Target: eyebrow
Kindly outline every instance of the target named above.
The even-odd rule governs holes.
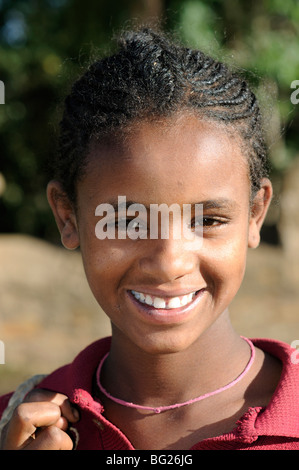
[[[218,198],[216,199],[209,199],[194,203],[190,203],[193,207],[195,204],[202,205],[204,211],[205,210],[214,209],[218,209],[235,210],[239,208],[239,204],[235,201],[230,199],[224,198]],[[108,203],[114,208],[115,212],[118,212],[118,210],[127,210],[130,206],[134,204],[141,205],[146,208],[146,210],[150,211],[150,205],[146,205],[142,203],[136,201],[130,200],[131,201],[121,202],[121,203],[114,201]],[[151,203],[159,206],[161,204],[155,203]]]
[[[117,213],[118,210],[122,210],[126,209],[127,210],[130,206],[134,204],[141,205],[147,209],[148,210],[149,210],[149,206],[142,204],[142,203],[131,200],[132,201],[120,202],[122,203],[116,202],[110,202],[111,205]]]
[[[203,201],[198,203],[198,204],[202,204],[204,210],[215,209],[226,209],[233,210],[238,209],[239,205],[236,201],[230,199],[224,198],[217,198],[219,199],[211,200],[213,199]]]

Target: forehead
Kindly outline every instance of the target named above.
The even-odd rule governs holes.
[[[130,126],[120,137],[101,143],[93,142],[88,158],[87,176],[89,180],[91,190],[96,184],[100,187],[105,186],[108,192],[127,195],[128,189],[132,197],[139,197],[139,202],[144,197],[148,201],[157,202],[157,198],[173,198],[175,192],[180,201],[189,203],[195,196],[195,192],[209,193],[212,189],[222,191],[230,186],[239,186],[249,193],[248,165],[241,149],[240,140],[227,130],[225,126],[218,123],[201,120],[191,115],[182,115],[171,118],[165,119],[160,118],[154,121],[143,121]]]

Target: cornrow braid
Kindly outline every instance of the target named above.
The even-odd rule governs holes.
[[[127,32],[119,38],[118,52],[92,64],[83,76],[74,84],[70,94],[65,101],[65,108],[60,127],[59,149],[56,156],[51,163],[52,172],[51,176],[59,180],[62,184],[69,198],[76,202],[76,184],[84,170],[90,142],[94,138],[100,141],[105,136],[110,136],[122,129],[135,120],[160,116],[169,116],[184,109],[192,110],[202,118],[215,120],[231,126],[242,138],[244,142],[248,161],[252,196],[259,189],[260,179],[268,175],[268,164],[261,122],[260,110],[255,96],[250,90],[246,81],[228,69],[226,65],[213,59],[202,52],[181,46],[171,41],[164,35],[148,28],[137,31]]]

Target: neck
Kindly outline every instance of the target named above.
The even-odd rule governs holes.
[[[110,353],[102,368],[101,381],[105,388],[114,396],[123,400],[146,406],[160,406],[183,402],[212,391],[225,385],[233,380],[242,372],[250,357],[250,351],[248,346],[232,328],[228,319],[228,315],[224,315],[221,321],[209,328],[199,339],[186,349],[182,351],[165,354],[149,354],[127,340],[118,330],[114,331]]]

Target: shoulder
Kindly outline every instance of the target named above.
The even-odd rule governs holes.
[[[295,399],[295,395],[299,402],[299,352],[296,348],[295,341],[290,345],[281,341],[266,339],[253,339],[252,341],[256,347],[260,349],[266,354],[281,364],[281,372],[277,388],[276,387],[275,394],[283,393],[287,394],[289,392]]]
[[[291,436],[299,438],[299,353],[293,345],[274,340],[262,339],[253,340],[254,345],[266,353],[271,355],[280,361],[282,366],[279,380],[270,401],[259,418],[257,427],[261,430],[272,430],[273,434],[287,436]]]
[[[92,390],[93,380],[96,369],[100,361],[107,352],[109,351],[111,343],[111,337],[107,337],[94,342],[78,354],[72,362],[56,370],[47,376],[39,385],[40,388],[46,388],[67,395],[71,400],[77,390],[84,390],[90,394]]]
[[[103,356],[110,350],[111,338],[107,337],[94,342],[81,351],[70,364],[65,365],[55,370],[51,373],[47,375],[38,375],[30,378],[20,385],[16,391],[4,395],[0,397],[0,419],[8,406],[20,403],[26,394],[35,387],[44,388],[58,392],[63,393],[71,398],[76,390],[80,389],[91,392],[92,386],[92,382],[96,367]]]
[[[282,378],[287,378],[291,375],[293,379],[299,379],[299,350],[296,349],[296,346],[299,346],[299,341],[293,341],[290,345],[284,342],[276,340],[260,338],[261,339],[252,339],[253,344],[264,352],[270,355],[281,362],[282,366]]]

